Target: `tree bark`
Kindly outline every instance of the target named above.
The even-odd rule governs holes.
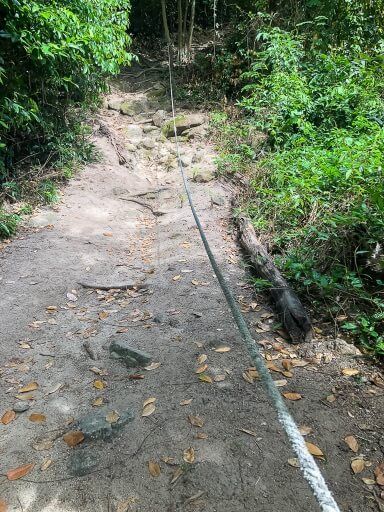
[[[178,50],[178,54],[179,62],[182,58],[183,38],[183,21],[182,4],[182,0],[178,0]]]
[[[166,7],[166,0],[161,0],[162,17],[163,21],[164,34],[167,44],[171,44],[171,40],[169,30],[167,18]]]
[[[190,51],[192,45],[193,37],[194,26],[195,16],[195,12],[196,0],[192,0],[191,7],[191,14],[189,31],[188,38],[188,51]]]
[[[238,224],[241,244],[247,252],[249,256],[257,275],[271,283],[270,294],[275,304],[276,309],[281,321],[289,334],[293,343],[297,343],[311,340],[312,334],[312,327],[309,317],[296,293],[291,289],[286,281],[275,266],[271,258],[265,248],[258,239],[250,220],[244,217],[239,217]]]

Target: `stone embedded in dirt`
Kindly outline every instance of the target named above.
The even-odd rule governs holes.
[[[150,133],[158,130],[159,129],[155,126],[151,125],[147,126],[144,126],[143,129],[143,133],[148,134],[146,133]]]
[[[223,206],[225,203],[225,199],[223,195],[216,193],[211,198],[212,205],[213,204],[219,206]]]
[[[148,149],[149,150],[154,149],[156,145],[155,141],[154,141],[150,139],[145,139],[141,144],[141,145],[144,149]]]
[[[151,90],[147,93],[147,97],[150,99],[154,99],[163,98],[166,94],[166,89],[162,83],[159,82],[152,85]]]
[[[137,148],[134,144],[128,143],[125,146],[125,148],[130,152],[134,152],[138,149]]]
[[[214,175],[212,171],[208,168],[201,169],[201,168],[196,167],[192,169],[192,180],[198,183],[206,183],[213,180],[214,179]]]
[[[13,410],[14,412],[21,413],[26,411],[30,408],[30,404],[29,404],[26,402],[16,402],[13,406]]]
[[[114,100],[110,100],[108,103],[108,108],[111,110],[120,111],[121,106],[124,100],[120,99],[116,99]]]
[[[134,116],[142,113],[147,111],[149,107],[147,99],[132,99],[130,100],[126,100],[121,103],[120,108],[120,113],[130,116]]]
[[[91,453],[88,449],[81,449],[72,453],[68,461],[68,470],[70,475],[77,476],[84,476],[90,473],[97,467],[100,462],[100,460],[93,450]]]
[[[153,115],[152,120],[152,121],[155,127],[161,128],[161,127],[165,120],[167,114],[165,110],[159,110]]]
[[[189,140],[195,140],[199,141],[204,140],[207,134],[207,130],[206,126],[202,125],[198,126],[196,126],[189,129],[188,132],[184,132],[187,134]]]
[[[333,344],[333,348],[341,354],[344,355],[361,355],[361,351],[356,347],[352,344],[351,344],[340,338],[338,338],[334,340]]]
[[[114,424],[107,421],[106,417],[115,407],[109,406],[98,410],[97,412],[92,412],[80,419],[77,423],[77,427],[84,435],[85,439],[99,440],[97,439],[108,440],[114,436],[128,423],[134,420],[134,415],[131,409],[128,409],[121,413],[117,411],[120,415],[119,419]]]
[[[152,356],[135,348],[131,346],[128,342],[121,339],[113,340],[109,348],[110,354],[112,358],[121,360],[125,363],[127,367],[133,367],[144,366],[149,365],[152,359]]]
[[[181,115],[176,117],[175,121],[177,133],[179,135],[183,134],[183,132],[190,129],[201,125],[205,123],[206,117],[202,114],[189,114],[187,115]],[[162,126],[162,133],[165,137],[169,138],[174,136],[174,129],[173,120],[167,120]]]

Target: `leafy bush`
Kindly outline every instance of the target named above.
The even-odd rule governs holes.
[[[105,87],[105,77],[109,74],[118,72],[120,65],[128,63],[131,57],[127,50],[130,41],[126,31],[128,20],[129,0],[56,0],[52,2],[41,0],[0,0],[0,16],[4,20],[3,29],[0,33],[0,86],[0,181],[10,181],[18,160],[29,154],[35,154],[36,160],[42,162],[57,149],[60,134],[65,133],[75,124],[76,110],[90,105]]]

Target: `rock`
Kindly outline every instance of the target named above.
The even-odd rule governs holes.
[[[83,476],[93,471],[97,467],[100,462],[100,460],[95,453],[83,448],[71,454],[68,463],[68,470],[71,475],[76,476]]]
[[[30,404],[26,402],[18,401],[20,402],[16,402],[13,406],[13,411],[19,413],[25,412],[26,411],[30,408]]]
[[[111,342],[109,349],[112,358],[121,360],[125,363],[127,367],[132,367],[145,366],[151,363],[152,357],[148,354],[137,349],[131,346],[127,341],[117,339]]]
[[[134,420],[134,415],[131,409],[128,409],[121,413],[119,410],[111,406],[104,407],[96,412],[92,412],[80,419],[77,423],[77,427],[84,435],[85,439],[99,440],[97,439],[106,440],[110,439],[114,436],[128,423]],[[107,418],[107,414],[115,410],[120,415],[119,419],[114,423],[109,423],[106,418]]]
[[[189,140],[204,140],[207,135],[207,130],[206,126],[201,125],[199,126],[193,127],[189,129],[187,135]]]
[[[147,100],[143,99],[132,99],[130,100],[126,100],[121,103],[120,108],[120,112],[125,115],[132,116],[134,116],[142,113],[147,111],[149,106]]]
[[[154,141],[150,139],[145,139],[141,144],[142,147],[149,150],[154,149],[156,145],[155,141]]]
[[[180,135],[185,131],[192,128],[202,125],[205,121],[205,116],[202,114],[191,114],[187,115],[181,115],[176,117],[175,120],[177,134]],[[173,121],[172,119],[165,122],[162,126],[162,134],[168,138],[174,136],[174,128]]]
[[[151,89],[147,94],[148,99],[156,99],[163,98],[166,94],[166,89],[162,83],[158,82],[153,85]]]
[[[149,125],[150,126],[145,126],[143,127],[143,131],[145,134],[153,132],[158,130],[159,129],[155,126]]]
[[[192,169],[192,180],[198,183],[206,183],[213,180],[214,179],[214,175],[212,171],[208,168],[201,169],[201,168],[196,167]]]
[[[125,133],[127,137],[131,143],[135,143],[141,140],[143,135],[142,129],[139,125],[131,124],[126,127],[125,132]]]
[[[169,324],[170,326],[175,328],[180,326],[181,324],[181,323],[178,319],[174,318],[172,318],[169,320]]]
[[[112,110],[119,111],[120,111],[120,108],[124,100],[120,99],[116,99],[108,102],[108,108]]]
[[[161,127],[164,122],[166,118],[166,111],[164,110],[159,110],[153,115],[152,119],[153,125],[161,129]]]
[[[211,198],[211,202],[215,205],[219,206],[223,206],[225,203],[225,199],[223,195],[216,193],[218,194],[214,194]]]
[[[340,338],[338,338],[334,340],[333,345],[334,350],[338,351],[340,354],[345,355],[361,355],[361,351],[356,347],[352,344],[347,343],[346,341]]]
[[[135,145],[130,143],[127,143],[125,146],[126,149],[131,152],[135,152],[137,149]]]
[[[153,317],[153,322],[160,324],[163,323],[163,319],[164,320],[162,315],[158,314]]]

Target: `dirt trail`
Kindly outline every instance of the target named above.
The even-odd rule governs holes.
[[[64,189],[60,205],[37,212],[23,234],[1,249],[1,414],[13,408],[22,387],[34,381],[39,387],[31,392],[28,411],[18,413],[13,421],[0,427],[1,474],[31,462],[36,466],[23,478],[12,482],[1,476],[0,496],[13,512],[102,512],[198,510],[228,512],[246,511],[270,512],[317,511],[317,506],[298,469],[287,463],[294,456],[259,383],[253,379],[248,355],[237,333],[203,249],[188,206],[177,169],[174,142],[163,137],[152,121],[154,111],[168,107],[160,84],[154,84],[148,94],[115,90],[108,98],[95,123],[94,141],[101,154],[101,161],[86,168]],[[191,140],[182,142],[183,155],[197,207],[213,249],[235,291],[253,332],[263,336],[266,358],[285,374],[274,372],[284,391],[299,392],[303,399],[289,403],[298,425],[311,427],[306,439],[322,448],[326,459],[318,462],[343,511],[363,512],[378,509],[379,488],[363,484],[361,477],[373,478],[373,469],[382,460],[383,390],[369,382],[375,370],[366,366],[353,348],[338,340],[317,338],[312,345],[301,348],[288,345],[275,330],[275,320],[268,306],[253,297],[230,223],[231,186],[213,179],[214,149],[207,140],[205,124],[191,129]],[[127,368],[122,360],[111,358],[109,346],[126,342],[151,356],[152,369]],[[80,287],[81,280],[102,285],[141,283],[147,288],[123,291],[97,291]],[[97,439],[87,439],[71,449],[62,439],[65,432],[89,429]],[[372,465],[356,476],[351,473],[350,460],[358,455]],[[348,435],[354,435],[360,445],[354,454],[342,440]],[[156,398],[154,412],[142,417],[143,404],[148,398]],[[281,362],[299,360],[308,364],[285,371]],[[357,368],[358,377],[342,376],[341,368]],[[46,417],[35,417],[40,423],[29,420],[33,412]],[[164,120],[158,112],[155,122]],[[228,346],[230,351],[216,350]]]

